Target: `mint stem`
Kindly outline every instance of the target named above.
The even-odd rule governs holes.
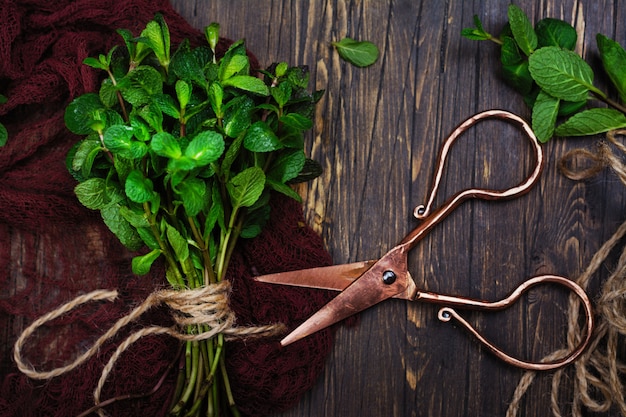
[[[189,376],[185,390],[182,395],[178,403],[172,411],[172,414],[179,414],[190,399],[191,395],[194,391],[197,379],[199,367],[199,351],[198,342],[194,341],[190,342],[191,347],[191,354],[189,366],[190,371]]]
[[[204,285],[211,283],[215,283],[216,279],[209,251],[201,234],[196,224],[194,219],[192,217],[188,217],[188,222],[190,226],[194,239],[200,250],[202,255],[204,268]]]
[[[625,107],[619,103],[605,96],[592,92],[592,93],[596,98],[610,106],[621,112],[626,115],[626,107]]]

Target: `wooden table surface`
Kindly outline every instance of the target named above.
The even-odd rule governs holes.
[[[479,111],[501,107],[529,119],[530,113],[519,97],[498,76],[498,50],[495,44],[470,41],[459,36],[461,29],[472,25],[472,15],[479,15],[487,29],[497,34],[506,21],[507,1],[358,0],[264,1],[230,0],[172,0],[172,4],[193,26],[201,28],[214,21],[221,23],[223,37],[246,38],[248,46],[265,66],[278,61],[310,66],[313,88],[327,90],[317,109],[314,131],[307,138],[308,153],[325,167],[323,176],[302,190],[307,221],[321,234],[336,264],[380,257],[418,223],[411,217],[414,206],[425,203],[439,146],[456,125]],[[626,203],[620,182],[607,172],[585,183],[568,180],[557,170],[557,162],[568,149],[593,146],[598,138],[555,140],[544,146],[547,162],[541,181],[526,197],[506,202],[468,202],[458,209],[410,253],[410,272],[422,289],[491,300],[501,299],[525,279],[538,274],[557,274],[576,278],[599,247],[623,221]],[[391,299],[361,314],[359,326],[340,329],[324,372],[313,389],[286,416],[503,416],[522,372],[494,358],[459,327],[438,322],[436,306]],[[519,131],[504,122],[484,122],[470,131],[453,150],[440,199],[468,186],[508,187],[519,181],[531,165],[530,150]],[[566,293],[548,285],[536,289],[508,312],[464,314],[484,334],[513,355],[536,360],[565,344]],[[525,0],[515,2],[535,21],[545,17],[564,18],[579,30],[578,49],[598,68],[595,34],[600,32],[625,44],[626,5],[617,1],[547,0],[540,2]],[[373,41],[382,51],[378,63],[362,70],[343,62],[329,44],[346,36]],[[549,413],[550,373],[533,384],[522,405],[521,416],[544,416]],[[565,413],[571,393],[561,395]],[[597,290],[603,275],[593,278]]]

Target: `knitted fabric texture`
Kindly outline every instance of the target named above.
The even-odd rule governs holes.
[[[102,369],[120,342],[140,326],[172,324],[165,310],[155,308],[104,345],[98,354],[74,371],[46,381],[31,380],[17,370],[11,358],[11,348],[20,332],[39,316],[84,293],[98,289],[116,289],[120,296],[113,302],[92,302],[56,319],[35,334],[21,355],[40,371],[64,365],[88,349],[112,323],[132,310],[153,291],[167,287],[162,266],[157,265],[149,276],[139,277],[130,273],[132,256],[105,227],[98,214],[82,207],[73,194],[74,181],[65,169],[65,154],[78,139],[66,130],[63,119],[64,109],[75,96],[98,89],[101,74],[81,63],[87,57],[104,53],[122,40],[114,30],[125,27],[136,35],[157,12],[162,14],[169,25],[174,46],[186,37],[194,44],[204,43],[204,36],[185,22],[165,0],[4,0],[0,5],[0,92],[10,100],[0,107],[0,121],[8,128],[9,142],[0,149],[0,327],[0,416],[75,416],[93,405],[92,393]],[[258,239],[242,242],[232,260],[228,275],[232,288],[230,303],[240,327],[282,322],[292,329],[332,297],[329,292],[260,284],[251,280],[252,275],[331,264],[320,238],[304,224],[301,205],[278,196],[272,200],[272,215],[267,228]],[[332,330],[325,330],[283,349],[275,339],[230,342],[227,351],[227,365],[236,401],[242,414],[259,416],[289,408],[311,387],[321,371],[332,344]],[[123,354],[105,385],[102,399],[151,391],[178,353],[179,342],[167,336],[144,336]],[[151,397],[118,402],[106,408],[110,416],[164,415],[173,389],[175,372],[171,373]],[[220,50],[225,51],[227,41],[220,41]]]

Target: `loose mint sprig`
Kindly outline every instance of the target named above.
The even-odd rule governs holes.
[[[370,41],[358,41],[348,37],[345,37],[339,41],[331,43],[335,48],[342,59],[358,67],[366,67],[375,63],[379,56],[379,50],[377,46]]]
[[[532,127],[540,142],[546,142],[553,136],[586,136],[626,127],[626,73],[626,51],[616,42],[599,33],[596,38],[603,67],[616,91],[606,93],[594,86],[594,71],[574,50],[577,40],[577,33],[571,25],[561,20],[549,18],[541,20],[533,27],[527,15],[517,6],[511,4],[508,9],[508,21],[498,38],[486,32],[478,16],[474,16],[475,27],[462,29],[462,36],[474,40],[490,40],[501,46],[502,77],[509,85],[523,95],[524,100],[532,110]],[[597,100],[603,102],[610,107],[583,108]],[[562,123],[557,125],[558,117],[570,117]],[[617,93],[620,102],[610,98]]]
[[[176,289],[195,288],[223,280],[238,239],[258,236],[269,217],[271,191],[300,200],[290,184],[315,178],[321,171],[319,164],[307,158],[304,152],[304,132],[312,127],[313,108],[323,92],[308,93],[309,74],[306,67],[290,67],[285,63],[275,64],[262,73],[263,79],[253,76],[243,40],[233,43],[221,59],[216,53],[220,25],[214,23],[205,29],[208,45],[194,48],[186,40],[172,50],[168,27],[161,16],[156,16],[136,38],[128,30],[118,30],[125,46],[112,48],[107,54],[85,59],[84,63],[107,73],[98,92],[85,94],[72,101],[66,110],[65,121],[69,130],[84,137],[67,156],[68,169],[80,183],[74,188],[79,201],[88,208],[100,211],[103,221],[125,246],[132,250],[146,249],[132,260],[132,271],[137,274],[147,274],[157,259],[165,259],[167,281]],[[185,349],[186,361],[170,412],[175,415],[220,415],[220,401],[226,398],[229,411],[237,416],[223,362],[224,338],[220,335],[215,339],[199,342],[188,342]],[[187,329],[191,333],[200,333],[206,330],[200,326]],[[222,384],[223,391],[216,390],[218,382]]]

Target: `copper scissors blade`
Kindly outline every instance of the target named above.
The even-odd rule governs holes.
[[[552,369],[568,364],[580,355],[590,340],[593,327],[593,316],[589,299],[583,289],[566,278],[550,275],[532,278],[524,282],[503,300],[492,302],[420,291],[408,271],[407,254],[413,247],[460,204],[469,199],[499,200],[515,198],[528,192],[539,180],[544,163],[542,150],[529,125],[520,117],[502,110],[490,110],[475,115],[458,126],[444,142],[437,163],[430,194],[427,205],[414,208],[414,215],[422,222],[404,237],[398,244],[377,261],[369,261],[274,274],[256,277],[257,281],[341,291],[337,296],[283,339],[280,344],[287,345],[351,316],[389,298],[396,298],[442,304],[448,306],[441,309],[439,317],[443,322],[454,318],[499,357],[510,364],[527,369],[541,370]],[[547,363],[535,363],[518,360],[502,352],[476,332],[452,307],[460,307],[482,310],[500,310],[509,306],[531,287],[546,282],[564,286],[575,293],[582,302],[586,316],[586,335],[577,347],[564,357]],[[480,188],[472,188],[460,191],[433,211],[432,206],[442,178],[445,161],[452,146],[462,133],[477,122],[490,118],[502,119],[514,124],[520,128],[532,145],[535,162],[532,172],[517,185],[503,190],[491,190]]]
[[[256,281],[271,283],[327,290],[342,291],[345,289],[378,261],[376,260],[366,261],[353,263],[311,268],[294,271],[288,271],[254,277]]]

